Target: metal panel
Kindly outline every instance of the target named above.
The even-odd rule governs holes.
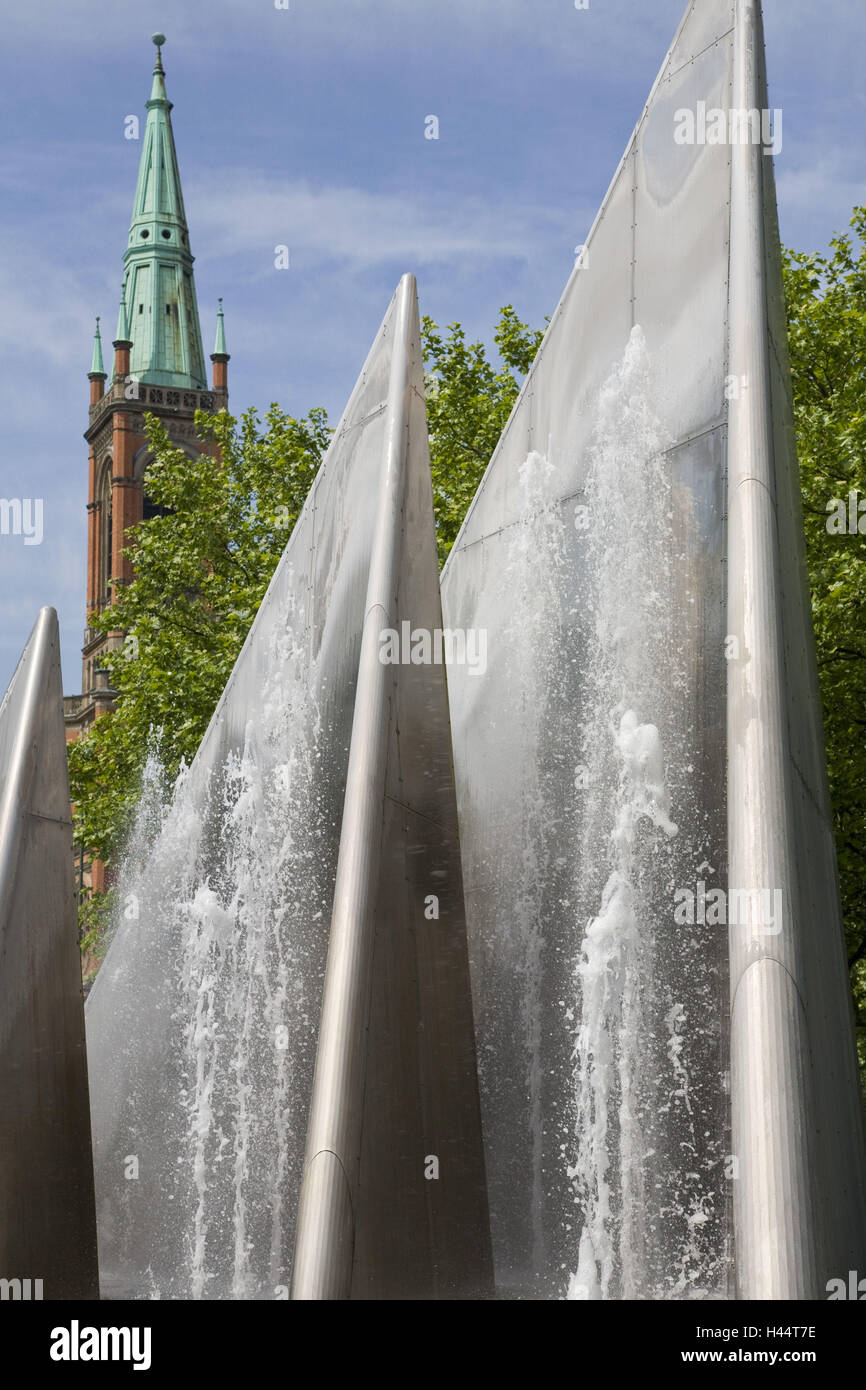
[[[339,1017],[336,1033],[359,1065],[346,1080],[345,1101],[355,1116],[366,1085],[360,1175],[353,1169],[355,1294],[399,1296],[482,1287],[484,1282],[486,1214],[453,791],[449,802],[450,757],[444,671],[382,667],[385,721],[369,729],[387,764],[387,797],[380,786],[373,821],[359,826],[357,789],[346,794],[347,767],[362,745],[356,731],[366,721],[369,659],[359,667],[362,633],[372,620],[364,596],[386,553],[395,557],[394,584],[415,624],[437,626],[438,598],[414,282],[406,280],[392,303],[195,761],[165,810],[144,798],[138,829],[119,888],[121,922],[88,1003],[100,1245],[104,1290],[110,1296],[268,1298],[288,1294],[338,848],[351,842],[369,877],[357,879],[378,901],[367,1066],[358,1049],[357,1014]],[[381,487],[394,485],[401,447],[406,450],[406,479],[399,486],[408,541],[403,554],[383,527]],[[340,1227],[340,1174],[328,1158],[310,1171],[337,1195],[329,1218]],[[440,893],[440,921],[424,919],[424,896]],[[425,1155],[441,1156],[439,1183],[424,1179]],[[337,914],[347,905],[337,885]]]
[[[684,65],[691,62],[732,29],[734,20],[734,0],[693,0],[687,10],[671,49],[669,71],[675,73]]]
[[[724,886],[724,449],[729,151],[723,147],[674,143],[674,114],[708,84],[721,99],[730,88],[731,45],[719,10],[707,28],[707,6],[692,6],[665,62],[443,575],[443,605],[448,625],[487,628],[490,670],[483,682],[449,671],[497,1285],[531,1296],[665,1296],[725,1289],[724,933],[699,923],[685,933],[673,920],[673,888],[694,886],[705,861]],[[641,802],[640,778],[610,726],[622,701],[661,748],[675,838],[665,833],[661,811],[637,819],[633,849],[616,848],[617,829]],[[612,882],[625,867],[638,924],[612,947],[606,970],[598,969]]]
[[[825,1279],[864,1262],[861,1124],[838,909],[790,412],[771,163],[760,148],[673,137],[682,110],[767,106],[755,6],[721,1],[690,5],[443,574],[443,607],[450,625],[488,629],[489,673],[483,682],[449,672],[497,1284],[525,1294],[579,1298],[717,1296],[727,1290],[729,1203],[736,1200],[737,1288],[742,1296],[823,1297]],[[731,927],[733,1143],[727,1134],[728,994],[725,923],[733,889],[781,888],[785,927],[780,936]],[[734,437],[731,540],[726,537],[728,419]],[[679,921],[671,899],[691,887],[699,921]],[[727,661],[729,636],[740,637],[742,659]],[[708,893],[720,927],[704,920]],[[639,723],[623,726],[624,705]]]
[[[823,746],[791,408],[772,165],[759,146],[734,146],[731,258],[731,373],[747,381],[749,389],[730,406],[731,475],[729,631],[741,640],[741,660],[729,663],[729,822],[731,883],[780,890],[785,905],[781,930],[731,928],[733,1145],[742,1165],[735,1196],[737,1287],[742,1298],[826,1298],[827,1282],[866,1262],[866,1162]],[[738,0],[734,106],[766,110],[767,93],[760,10]]]
[[[677,110],[695,110],[700,99],[710,108],[730,106],[732,37],[728,35],[705,48],[695,60],[666,74],[657,86],[637,140],[634,209],[636,251],[633,271],[634,321],[642,325],[658,368],[662,387],[672,400],[664,405],[679,438],[689,437],[724,422],[725,398],[719,371],[726,355],[730,148],[726,146],[677,145],[672,138]]]
[[[97,1298],[96,1237],[80,955],[78,948],[72,841],[57,618],[54,609],[42,609],[0,708],[0,1097],[0,1279],[31,1281],[31,1297],[39,1297],[34,1281],[40,1281],[45,1300]]]
[[[592,428],[592,405],[612,363],[620,354],[632,324],[630,275],[621,269],[630,264],[633,244],[632,157],[629,151],[588,236],[582,261],[576,265],[544,339],[545,373],[533,369],[496,450],[497,466],[488,468],[462,527],[458,548],[466,548],[482,539],[489,531],[518,522],[526,508],[518,469],[532,449],[541,449],[573,488],[581,487],[585,469],[585,454]],[[489,524],[489,515],[496,515],[496,526]],[[487,498],[491,488],[497,496]]]
[[[389,309],[192,767],[175,789],[166,812],[145,786],[139,820],[118,889],[120,922],[87,1004],[101,1272],[104,1297],[288,1297],[299,1190],[354,702],[354,691],[384,438],[394,307]]]
[[[436,634],[442,630],[425,409],[422,353],[414,279],[406,276],[398,290],[384,452],[366,603],[328,958],[298,1231],[293,1291],[295,1299],[489,1297],[492,1277],[445,671],[442,663],[383,664],[379,656],[383,631]]]

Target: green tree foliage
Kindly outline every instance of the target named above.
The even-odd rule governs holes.
[[[108,659],[112,687],[117,691],[116,709],[99,717],[89,732],[70,748],[70,776],[78,842],[111,866],[122,849],[138,797],[141,773],[150,748],[156,744],[168,782],[194,756],[326,450],[330,436],[324,411],[314,409],[306,419],[295,420],[273,405],[267,413],[265,431],[251,409],[238,422],[226,413],[195,416],[200,440],[219,447],[221,462],[202,452],[194,459],[172,445],[160,420],[145,416],[152,461],[146,475],[146,494],[162,512],[130,530],[127,554],[134,557],[135,576],[131,584],[115,587],[113,603],[90,620],[102,633],[125,633],[125,638]]]
[[[845,923],[857,1020],[861,1064],[866,1070],[866,534],[836,531],[834,502],[847,504],[851,493],[866,504],[866,207],[857,207],[851,223],[854,233],[833,238],[828,256],[786,251],[784,261],[789,340],[813,615],[816,633],[830,783]],[[859,524],[866,533],[866,513]]]
[[[447,338],[428,316],[421,321],[425,359],[428,425],[440,565],[445,561],[516,400],[523,377],[527,373],[543,336],[543,330],[531,330],[518,319],[512,305],[502,308],[494,339],[502,364],[498,371],[491,363],[481,342],[467,344],[464,330],[458,322],[449,325]]]

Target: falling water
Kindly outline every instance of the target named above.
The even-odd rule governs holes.
[[[663,423],[664,399],[640,328],[636,328],[620,363],[589,408],[594,414],[593,441],[581,490],[564,495],[574,471],[562,435],[513,461],[508,504],[513,521],[483,544],[479,568],[499,563],[509,612],[490,651],[499,702],[488,721],[469,715],[474,691],[463,692],[464,842],[500,845],[498,858],[469,860],[481,1086],[498,1277],[511,1297],[713,1297],[724,1281],[726,1216],[724,1186],[725,1109],[721,1083],[723,935],[704,926],[675,927],[675,891],[693,884],[719,841],[719,787],[701,785],[699,768],[717,769],[705,755],[707,715],[695,673],[706,649],[703,575],[695,585],[693,555],[702,539],[689,461],[682,467]],[[482,777],[494,779],[498,794],[481,803],[476,789]]]
[[[105,1292],[110,1296],[271,1298],[285,1296],[288,1286],[329,904],[333,807],[317,801],[318,721],[304,655],[288,620],[271,635],[264,684],[246,705],[246,727],[234,747],[215,740],[217,752],[206,765],[183,771],[166,805],[158,805],[159,770],[151,763],[133,842],[140,862],[129,862],[119,884],[121,949],[112,952],[95,987],[90,1011],[105,990],[125,1093],[112,1137],[113,1159],[100,1153],[100,1231]],[[150,990],[160,1015],[155,1031],[142,1027],[142,992]],[[128,1158],[137,1158],[139,1174],[124,1184],[108,1180]],[[152,1089],[155,1069],[163,1082],[156,1095]],[[149,1270],[139,1268],[143,1251],[148,1252]]]
[[[390,390],[394,344],[410,331],[402,319],[415,291],[406,280],[394,296],[200,747],[166,800],[146,794],[117,889],[121,906],[114,936],[88,1002],[86,1014],[102,1293],[108,1298],[280,1299],[288,1297],[358,673],[361,630],[391,413],[383,407]]]
[[[576,1298],[708,1296],[721,1278],[721,1137],[718,1120],[717,1030],[703,1022],[717,1013],[718,980],[713,966],[718,944],[700,938],[700,927],[674,938],[674,888],[694,882],[704,827],[691,783],[690,731],[682,725],[687,692],[682,635],[675,630],[677,557],[672,547],[674,503],[669,439],[656,412],[660,393],[642,332],[635,327],[622,361],[602,389],[582,511],[585,551],[583,602],[592,616],[581,730],[581,783],[585,788],[576,858],[580,878],[575,897],[591,910],[581,924],[574,974],[574,1141],[569,1169],[582,1222],[567,1297]]]
[[[521,780],[524,788],[512,834],[520,855],[518,896],[499,913],[500,932],[508,922],[510,939],[497,947],[512,951],[515,976],[521,983],[518,1017],[519,1034],[510,1041],[511,1065],[524,1069],[526,1105],[523,1120],[532,1193],[531,1264],[536,1271],[543,1266],[545,1245],[541,1215],[545,1202],[545,1127],[547,1058],[544,982],[548,897],[557,877],[557,838],[549,816],[550,784],[548,761],[538,755],[546,727],[559,703],[555,664],[549,658],[561,646],[567,615],[563,610],[561,577],[565,564],[565,535],[560,509],[550,500],[555,468],[545,456],[532,450],[519,468],[520,523],[509,538],[505,579],[511,599],[511,616],[504,636],[512,660],[511,719],[523,734],[514,755],[523,761]]]
[[[595,439],[582,492],[567,497],[561,443],[524,455],[510,482],[513,521],[472,551],[479,565],[496,564],[510,614],[489,654],[502,697],[491,718],[470,719],[459,755],[486,758],[497,771],[497,795],[463,802],[464,845],[483,843],[491,825],[503,852],[466,861],[475,936],[476,1023],[500,1286],[521,1297],[714,1297],[724,1278],[724,1111],[720,1083],[723,945],[717,928],[674,926],[674,893],[725,867],[715,861],[721,797],[699,781],[716,715],[694,673],[706,664],[705,596],[713,584],[689,578],[702,536],[691,461],[680,466],[662,424],[663,400],[641,332],[635,329],[623,359],[597,401]],[[278,572],[282,589],[264,609],[194,765],[183,773],[167,802],[146,796],[135,837],[139,857],[121,876],[118,932],[88,1005],[101,1262],[106,1297],[274,1298],[287,1294],[348,747],[367,526],[358,523],[356,556],[334,547],[340,569],[320,571],[324,637],[315,646],[304,573]],[[371,490],[359,472],[349,514],[361,516]],[[340,480],[314,513],[327,529]],[[307,536],[300,535],[297,554],[313,553]]]

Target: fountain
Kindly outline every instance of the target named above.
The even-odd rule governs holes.
[[[694,0],[685,15],[441,577],[446,622],[487,629],[491,664],[484,683],[448,672],[497,1288],[540,1298],[824,1298],[828,1279],[866,1259],[863,1135],[806,582],[776,217],[760,7],[745,0]]]
[[[414,628],[441,629],[419,326],[414,280],[403,278],[198,754],[162,813],[144,801],[142,814],[158,833],[132,837],[146,849],[122,876],[122,918],[87,1004],[102,1286],[108,1297],[261,1298],[337,1296],[478,1296],[491,1287],[486,1203],[444,666],[381,662],[379,635],[410,617]]]
[[[866,1262],[866,1163],[806,579],[775,205],[760,6],[745,0],[691,1],[442,574],[440,607],[416,292],[411,276],[401,282],[197,756],[165,802],[158,765],[151,763],[119,890],[120,919],[86,1009],[102,1297],[107,1298],[813,1299]],[[24,890],[34,878],[21,815],[4,810],[3,872]],[[0,712],[0,768],[9,763],[5,731],[22,725],[19,677]],[[74,1022],[51,1040],[60,1059],[77,1057]],[[42,1058],[32,1029],[23,1050]]]

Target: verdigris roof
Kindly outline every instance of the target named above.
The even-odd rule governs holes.
[[[128,246],[124,256],[125,271],[118,334],[132,341],[130,373],[142,381],[169,387],[204,389],[207,385],[189,239],[170,114],[173,104],[167,99],[161,53],[164,35],[154,35],[157,53],[131,221]],[[126,334],[119,332],[125,318]]]

